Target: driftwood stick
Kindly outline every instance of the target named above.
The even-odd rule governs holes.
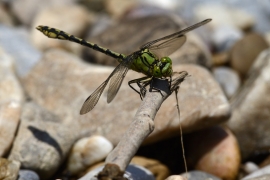
[[[123,137],[115,148],[108,156],[105,163],[110,163],[117,164],[120,168],[120,169],[124,171],[138,149],[142,143],[154,129],[154,119],[163,101],[167,98],[168,94],[162,91],[163,97],[160,92],[151,92],[147,91],[145,97],[142,102],[129,128],[126,132]]]
[[[106,164],[102,171],[99,173],[98,178],[103,180],[103,177],[114,177],[112,178],[118,177],[118,179],[124,179],[123,175],[126,168],[135,154],[142,143],[154,129],[154,120],[157,113],[160,107],[163,102],[175,89],[171,87],[176,87],[178,85],[182,82],[187,75],[187,72],[183,73],[181,72],[179,76],[173,80],[171,86],[168,81],[156,80],[154,88],[158,87],[158,91],[147,91],[143,100],[129,128],[123,136],[118,144],[111,153],[107,156],[106,160]]]

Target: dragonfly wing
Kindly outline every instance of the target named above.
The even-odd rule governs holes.
[[[123,62],[119,64],[104,82],[87,98],[84,103],[80,111],[80,114],[84,114],[90,111],[94,108],[98,101],[100,97],[111,78],[112,78],[109,89],[108,95],[107,102],[109,102],[108,99],[110,99],[110,101],[114,98],[117,93],[126,74],[129,68],[130,62],[128,64],[128,61],[123,61]],[[122,74],[122,78],[121,76]]]
[[[90,95],[85,101],[80,111],[80,115],[85,114],[93,109],[97,103],[106,86],[110,79],[110,75],[109,78],[105,79],[107,80],[105,81]]]
[[[140,49],[151,49],[151,47],[155,45],[156,47],[156,45],[166,43],[167,41],[172,43],[173,42],[172,39],[179,38],[181,37],[188,32],[197,28],[211,21],[211,19],[207,19],[203,21],[202,21],[187,28],[175,33],[169,35],[155,40],[149,42],[141,46]],[[178,49],[178,48],[174,48],[174,50]],[[169,54],[164,55],[167,56],[171,54]],[[181,46],[180,44],[179,48],[180,46]]]
[[[166,41],[161,41],[157,44],[153,45],[148,49],[158,57],[161,58],[167,56],[171,54],[182,46],[186,41],[186,37],[185,35],[181,35],[183,36],[176,37],[172,39],[170,39]]]
[[[120,68],[117,68],[111,78],[108,90],[107,98],[107,102],[110,103],[114,98],[119,90],[124,79],[129,69],[129,66],[131,62],[131,60],[123,60],[123,62],[117,66]]]

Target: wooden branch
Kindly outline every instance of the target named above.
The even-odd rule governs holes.
[[[135,154],[142,143],[154,129],[154,120],[158,110],[163,102],[172,92],[169,87],[170,85],[168,81],[165,82],[164,80],[153,78],[155,85],[153,92],[147,91],[143,100],[129,128],[123,136],[123,137],[113,151],[107,156],[106,160],[106,164],[102,171],[98,175],[98,179],[114,178],[123,179],[123,175],[126,168]],[[178,73],[180,74],[176,79],[176,83],[173,79],[174,87],[175,87],[183,81],[187,74],[186,72],[182,73]],[[159,89],[159,91],[156,90]]]

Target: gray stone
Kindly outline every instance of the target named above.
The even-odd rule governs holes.
[[[47,1],[39,0],[16,0],[11,2],[11,8],[16,17],[24,24],[29,25],[31,25],[33,20],[37,14],[38,12],[42,11],[45,7],[59,6],[71,4],[78,0],[56,0],[58,1],[52,0],[45,0]]]
[[[256,171],[252,173],[247,176],[246,176],[241,180],[268,180],[270,177],[270,167],[269,165]]]
[[[127,15],[125,14],[132,9],[134,7],[138,7],[136,6],[140,3],[138,1],[134,0],[125,1],[119,0],[106,0],[104,4],[106,9],[110,14],[110,16],[114,17],[115,18],[120,18]]]
[[[13,141],[19,121],[20,117],[21,109],[21,105],[24,100],[24,95],[23,90],[15,74],[14,69],[14,64],[12,58],[9,56],[0,48],[0,123],[0,156],[3,157],[9,151]]]
[[[248,77],[245,83],[242,87],[240,91],[234,97],[231,101],[232,109],[232,116],[228,122],[228,126],[233,132],[236,136],[240,145],[242,157],[246,158],[257,151],[268,149],[270,147],[270,143],[269,139],[270,133],[269,129],[270,127],[270,120],[269,122],[270,114],[270,101],[269,97],[270,89],[270,51],[269,49],[262,52],[256,60],[248,73]]]
[[[21,77],[26,75],[29,71],[36,63],[39,60],[40,56],[40,52],[36,50],[36,48],[32,46],[32,45],[29,40],[28,37],[23,36],[21,32],[16,29],[2,25],[0,23],[0,47],[9,55],[14,59],[17,74]]]
[[[19,103],[21,103],[24,101],[24,97],[23,90],[18,79],[17,78],[15,74],[14,68],[15,68],[14,62],[12,58],[0,47],[0,103],[8,102],[11,101],[15,101]],[[1,32],[0,34],[0,40],[1,38]],[[1,25],[0,28],[1,30]]]
[[[269,172],[268,174],[260,175],[262,176],[257,176],[253,178],[252,177],[245,180],[269,180],[270,178]],[[244,180],[246,179],[241,179]]]
[[[198,171],[194,170],[194,171],[187,172],[189,173],[187,175],[188,179],[197,180],[204,180],[208,179],[215,180],[221,180],[221,179],[215,176],[208,173],[202,171]],[[186,176],[186,174],[182,174],[182,176]]]
[[[149,41],[157,39],[173,33],[192,25],[193,24],[186,25],[183,20],[178,17],[174,16],[164,15],[153,15],[144,17],[129,19],[125,19],[108,28],[96,36],[87,38],[90,42],[95,43],[116,52],[128,55],[133,52],[140,49],[138,48]],[[207,47],[201,39],[193,32],[189,32],[187,35],[187,41],[181,48],[177,49],[174,53],[170,54],[165,54],[166,56],[170,56],[174,63],[175,64],[181,64],[186,63],[199,64],[206,67],[211,68],[211,60],[209,51]],[[116,65],[118,64],[116,60],[101,53],[88,48],[84,50],[90,62],[94,62],[99,64],[112,65]]]
[[[11,151],[9,155],[9,159],[16,160],[21,162],[22,168],[29,169],[33,170],[39,174],[42,179],[48,179],[54,174],[65,159],[72,145],[75,141],[76,132],[76,128],[75,124],[72,126],[65,122],[33,102],[25,103],[22,110],[21,123],[14,143]]]
[[[42,11],[38,13],[34,20],[32,27],[32,32],[31,37],[36,47],[41,50],[46,50],[50,48],[61,48],[65,49],[70,52],[77,54],[81,54],[83,46],[71,42],[52,39],[49,38],[36,29],[35,28],[40,25],[44,25],[62,30],[72,35],[81,37],[85,32],[90,23],[95,18],[90,14],[85,7],[78,5],[69,5],[65,3],[60,6],[54,6],[46,8]]]
[[[213,75],[217,81],[218,81],[227,97],[229,98],[233,96],[237,91],[239,88],[241,84],[241,81],[239,75],[233,70],[227,67],[223,66],[224,67],[217,67],[213,69]]]
[[[195,15],[197,19],[203,19],[208,18],[213,16],[214,20],[212,24],[209,26],[211,26],[215,29],[222,26],[231,26],[237,29],[247,29],[252,27],[255,23],[254,17],[247,12],[233,6],[231,6],[227,5],[227,6],[216,3],[217,4],[205,3],[203,4],[197,5],[195,8]]]
[[[19,123],[21,111],[21,104],[16,101],[8,101],[10,102],[2,103],[0,105],[0,151],[0,156],[3,157],[10,149],[13,143],[13,142],[17,128]]]
[[[224,9],[227,7],[242,11],[243,11],[254,19],[254,22],[256,22],[253,26],[254,30],[258,32],[264,32],[269,31],[270,22],[269,19],[270,12],[269,14],[270,5],[269,1],[265,1],[263,0],[259,1],[247,0],[244,1],[240,0],[227,1],[221,0],[190,0],[182,2],[181,1],[182,8],[179,8],[179,13],[181,14],[189,20],[194,19],[194,14],[195,12],[196,19],[202,20],[205,16],[200,15],[199,16],[197,12],[198,7],[203,6],[208,6],[212,8],[212,10],[208,11],[207,15],[206,16],[208,18],[212,17],[212,18],[216,19],[216,17],[220,17],[221,13],[220,12],[214,13],[213,12],[214,7],[219,6],[223,7]],[[242,21],[243,19],[237,22],[243,24],[247,24],[246,21]],[[217,20],[218,22],[216,23],[222,23],[227,20],[220,19],[222,20]],[[243,16],[239,18],[245,18]]]
[[[18,180],[40,180],[40,179],[37,173],[33,171],[29,170],[20,170],[19,172],[19,176]]]
[[[221,52],[225,52],[230,50],[231,48],[235,43],[237,41],[243,37],[243,32],[238,29],[232,26],[220,25],[222,26],[220,26],[213,30],[213,35],[211,38],[217,50]]]
[[[241,39],[234,44],[231,50],[230,55],[230,61],[231,67],[244,77],[249,70],[249,69],[252,65],[256,59],[259,54],[264,50],[268,48],[269,46],[266,41],[260,34],[254,33],[250,33],[246,35]]]
[[[129,71],[117,95],[112,103],[108,105],[106,102],[106,90],[103,94],[95,108],[88,114],[80,116],[79,113],[81,107],[86,98],[106,79],[113,70],[113,68],[97,66],[85,63],[71,54],[55,50],[46,52],[40,62],[24,80],[24,84],[26,91],[32,99],[45,108],[61,117],[65,121],[72,122],[76,125],[79,124],[80,128],[78,131],[83,136],[99,134],[104,136],[115,145],[119,142],[119,140],[131,122],[135,112],[141,101],[138,94],[131,90],[127,82],[143,75],[135,72]],[[173,70],[178,72],[185,70],[192,76],[182,83],[178,96],[180,104],[182,126],[184,131],[192,131],[218,124],[227,120],[230,114],[229,104],[220,87],[207,70],[195,65],[176,65]],[[175,96],[171,95],[163,104],[156,117],[156,128],[154,132],[148,140],[155,141],[169,137],[179,133],[179,121],[176,108]]]
[[[132,164],[130,165],[128,165],[124,174],[124,177],[130,179],[150,180],[154,180],[155,178],[153,174],[148,170],[145,168],[144,167]],[[103,168],[103,166],[99,167],[97,167],[97,168],[89,172],[84,176],[79,179],[80,180],[89,180],[89,179],[93,180],[97,180],[94,176],[98,174]]]

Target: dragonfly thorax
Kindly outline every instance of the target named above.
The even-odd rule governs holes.
[[[140,72],[148,76],[159,77],[159,78],[163,77],[167,77],[171,76],[172,72],[172,62],[170,58],[168,57],[164,57],[160,59],[157,56],[147,49],[143,49],[138,55],[133,62],[131,66],[131,69],[135,71]]]

